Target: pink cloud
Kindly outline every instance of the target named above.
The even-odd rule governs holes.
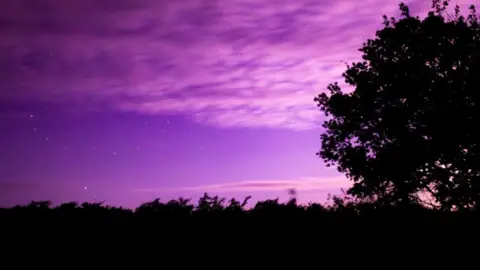
[[[295,189],[299,191],[330,190],[345,188],[349,187],[349,182],[344,176],[340,176],[336,177],[305,177],[297,179],[279,180],[265,180],[243,181],[230,183],[226,183],[207,185],[203,185],[188,187],[182,187],[173,189],[159,188],[149,188],[139,189],[139,191],[150,192],[158,192],[173,191],[177,192],[181,191],[198,192],[223,192],[258,191],[284,191],[288,189]]]
[[[321,119],[312,98],[324,90],[329,83],[338,80],[345,67],[341,61],[351,62],[360,59],[359,48],[366,39],[372,37],[381,24],[383,14],[398,15],[398,0],[346,0],[338,1],[288,0],[163,1],[139,0],[97,1],[93,0],[75,1],[56,0],[48,1],[22,0],[7,0],[0,3],[0,20],[3,26],[0,32],[0,78],[2,85],[0,100],[35,100],[53,102],[75,101],[84,105],[97,101],[109,104],[113,109],[151,114],[175,113],[185,115],[201,123],[224,127],[251,127],[286,128],[300,130],[318,127]],[[424,14],[430,5],[430,1],[409,0],[413,14]],[[476,3],[480,1],[458,0],[458,4]]]

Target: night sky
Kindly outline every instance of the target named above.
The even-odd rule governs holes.
[[[349,183],[336,170],[327,168],[315,154],[319,150],[322,116],[312,99],[330,83],[341,79],[345,63],[361,59],[358,48],[382,26],[382,15],[397,16],[399,1],[383,0],[107,0],[1,0],[0,9],[0,207],[27,203],[32,200],[51,200],[56,204],[67,201],[104,201],[108,204],[135,207],[140,203],[158,197],[167,200],[181,196],[195,198],[204,192],[241,199],[250,194],[256,200],[279,197],[283,200],[288,198],[288,188],[297,188],[300,202],[324,201],[328,193],[337,193]],[[431,0],[408,1],[413,14],[426,14]],[[462,5],[480,1],[457,1]]]

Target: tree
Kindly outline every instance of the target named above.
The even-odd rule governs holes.
[[[288,193],[290,196],[290,198],[289,203],[291,204],[295,204],[293,205],[297,204],[297,192],[295,188],[290,188],[292,189],[288,189]]]
[[[323,125],[325,131],[321,136],[321,149],[317,154],[330,166],[335,166],[354,183],[347,193],[357,197],[394,205],[409,205],[422,202],[421,197],[433,198],[436,206],[446,210],[480,207],[480,29],[475,7],[471,5],[468,17],[461,16],[459,6],[455,7],[454,14],[447,13],[448,1],[433,0],[432,9],[424,19],[411,16],[407,5],[400,3],[401,19],[384,17],[384,28],[376,32],[376,37],[367,41],[361,49],[363,61],[351,63],[343,74],[346,84],[352,86],[353,91],[343,91],[337,82],[328,86],[328,93],[319,94],[314,100],[327,117]]]

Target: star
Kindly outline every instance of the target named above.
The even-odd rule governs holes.
[[[34,115],[32,114],[30,114],[30,118],[34,118]]]
[[[85,185],[84,190],[87,190],[87,186],[86,187]]]
[[[45,141],[48,141],[49,139],[49,137],[45,137]]]
[[[113,152],[113,155],[116,155],[116,152]]]

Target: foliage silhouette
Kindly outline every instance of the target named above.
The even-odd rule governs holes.
[[[329,93],[322,93],[314,99],[327,118],[323,125],[325,131],[321,136],[321,149],[317,154],[330,166],[335,166],[354,183],[347,193],[363,200],[401,207],[414,207],[418,204],[425,204],[445,210],[480,208],[480,76],[480,29],[475,7],[471,6],[467,17],[460,15],[460,8],[456,5],[453,15],[447,12],[449,1],[433,0],[432,9],[424,19],[411,16],[407,5],[400,3],[401,19],[384,17],[384,28],[378,31],[375,39],[368,40],[360,50],[364,61],[350,64],[343,74],[346,84],[352,87],[353,91],[343,91],[337,82],[328,86]]]
[[[250,208],[246,208],[246,204],[250,197],[246,198],[242,203],[234,199],[229,200],[216,196],[212,197],[205,193],[194,206],[188,199],[181,198],[163,203],[159,198],[142,204],[133,211],[119,207],[106,206],[101,203],[81,203],[71,202],[52,207],[50,202],[33,202],[27,205],[0,209],[0,226],[11,226],[26,225],[35,226],[44,225],[49,227],[90,226],[129,226],[138,225],[143,227],[147,225],[156,227],[167,226],[190,225],[195,228],[199,225],[210,225],[204,228],[218,228],[222,226],[237,225],[300,225],[304,224],[322,226],[339,225],[382,224],[386,222],[433,225],[438,224],[471,224],[478,221],[480,216],[476,211],[461,211],[451,212],[420,206],[407,210],[373,202],[365,202],[346,194],[342,196],[332,196],[327,204],[311,203],[302,206],[291,200],[282,204],[278,199],[260,201]]]

